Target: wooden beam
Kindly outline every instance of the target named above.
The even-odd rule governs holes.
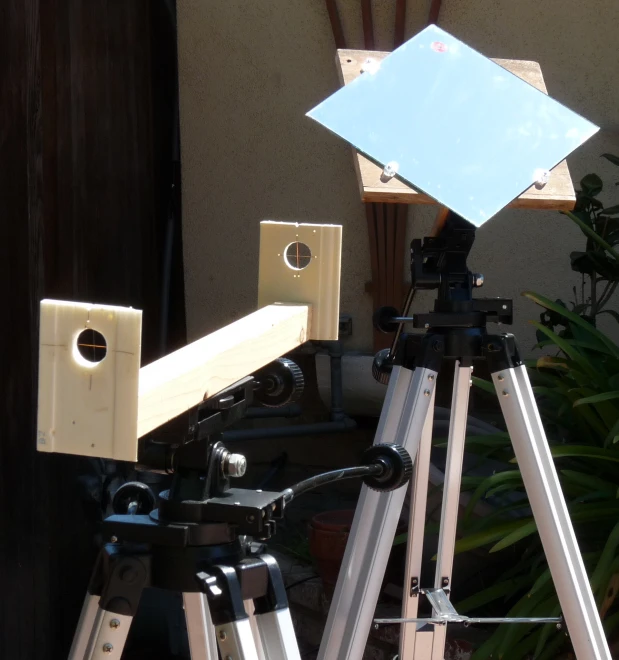
[[[356,170],[363,202],[376,202],[418,204],[436,204],[435,200],[423,192],[414,189],[396,177],[383,181],[383,168],[353,149]],[[575,202],[575,194],[566,161],[562,161],[551,172],[550,180],[544,187],[539,189],[533,186],[509,204],[510,207],[555,210],[572,210]],[[336,59],[339,74],[342,84],[348,84],[361,73],[361,65],[369,57],[379,61],[385,58],[390,52],[355,50],[339,50]],[[498,64],[543,92],[547,92],[539,63],[531,61],[492,59]]]
[[[278,304],[265,307],[140,369],[138,404],[138,437],[142,437],[154,429],[200,403],[200,402],[278,358],[306,341],[311,318],[311,305]]]

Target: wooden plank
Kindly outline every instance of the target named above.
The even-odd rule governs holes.
[[[336,3],[336,0],[325,0],[326,6],[330,21],[336,48],[341,49],[346,48],[344,35]]]
[[[362,19],[364,38],[364,47],[368,50],[374,50],[374,41],[371,0],[361,0],[361,5]]]
[[[202,401],[295,348],[306,341],[311,318],[311,307],[307,305],[280,304],[267,306],[140,369],[138,404],[138,437],[142,437],[159,426],[197,405]]]
[[[339,320],[342,226],[336,225],[263,221],[260,225],[260,246],[258,296],[258,309],[274,303],[291,303],[312,305],[311,323],[307,335],[307,339],[324,341],[337,340],[339,336]],[[300,248],[306,256],[298,269],[288,258],[297,259]]]
[[[380,304],[386,304],[387,296],[386,249],[386,237],[384,211],[383,204],[381,203],[376,206],[377,247],[379,274],[378,284]]]
[[[385,204],[386,238],[386,251],[387,291],[386,300],[393,305],[397,304],[394,298],[394,270],[397,250],[395,242],[396,204]]]
[[[361,192],[362,201],[413,204],[436,204],[436,201],[424,193],[416,190],[396,177],[381,182],[383,168],[354,150],[355,165]],[[574,208],[575,194],[566,161],[562,161],[551,172],[550,180],[543,188],[537,189],[534,185],[510,203],[509,207],[520,208],[559,210],[570,210]],[[338,50],[336,61],[340,80],[343,84],[347,84],[361,74],[361,65],[369,56],[380,61],[390,52],[358,50]],[[492,59],[498,64],[543,92],[547,91],[539,64],[533,61]]]
[[[405,244],[406,236],[406,228],[408,212],[408,206],[399,203],[396,207],[395,257],[394,262],[394,306],[401,311],[404,300],[404,255],[408,253],[408,249]]]
[[[396,0],[395,16],[394,39],[394,48],[398,47],[404,42],[406,7],[406,0]]]

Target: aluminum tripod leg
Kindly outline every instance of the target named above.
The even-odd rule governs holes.
[[[576,656],[580,660],[611,660],[611,656],[601,623],[577,542],[527,374],[525,365],[496,371],[492,376],[529,500]]]
[[[366,643],[407,488],[403,488],[390,492],[380,493],[363,486],[356,511],[318,656],[319,660],[361,660]],[[389,384],[374,443],[392,442],[404,446],[414,461],[436,382],[436,372],[425,368],[418,368],[413,372],[402,367],[394,367]]]
[[[99,596],[88,593],[84,603],[77,628],[69,655],[69,660],[120,660],[133,617],[110,612],[99,608]]]
[[[404,588],[402,608],[402,618],[416,618],[418,614],[420,595],[420,578],[426,513],[433,426],[434,396],[434,391],[430,401],[430,406],[423,429],[412,481],[410,515],[408,531]],[[399,658],[413,658],[415,653],[419,651],[419,644],[426,641],[418,638],[429,636],[429,646],[426,657],[430,657],[433,631],[417,633],[417,623],[406,623],[401,626],[399,653]]]
[[[455,367],[452,402],[442,506],[434,588],[450,592],[459,503],[464,450],[466,434],[467,419],[471,374],[471,366],[461,366],[460,362],[456,360]],[[431,660],[443,660],[446,640],[446,626],[434,626],[434,633]]]
[[[217,644],[206,595],[200,592],[188,592],[183,594],[183,601],[191,660],[218,660]]]

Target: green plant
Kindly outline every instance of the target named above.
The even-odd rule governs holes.
[[[540,322],[533,322],[538,336],[538,346],[554,353],[529,361],[527,366],[596,599],[608,635],[619,629],[619,510],[619,346],[595,326],[599,314],[609,314],[619,323],[619,314],[607,307],[619,280],[619,254],[614,248],[619,242],[619,206],[604,209],[596,196],[603,188],[598,176],[589,175],[582,180],[575,212],[565,214],[580,227],[587,238],[586,251],[571,254],[572,268],[581,274],[582,285],[570,309],[561,301],[553,301],[531,291],[523,294],[543,308]],[[488,546],[491,553],[503,552],[508,554],[509,567],[500,580],[457,605],[459,612],[496,615],[499,600],[512,616],[558,615],[559,605],[507,433],[467,439],[467,450],[503,460],[510,468],[486,478],[466,480],[474,492],[461,523],[462,538],[457,542],[457,552]],[[500,626],[473,656],[474,660],[491,657],[512,660],[556,658],[562,649],[569,648],[565,636],[553,626],[520,625]],[[498,497],[507,493],[512,496],[490,516],[474,519],[470,513],[481,498]],[[475,384],[495,395],[493,384],[476,378]],[[619,166],[619,158],[604,155]]]

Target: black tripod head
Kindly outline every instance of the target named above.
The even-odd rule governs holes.
[[[374,377],[380,382],[387,383],[393,365],[407,362],[411,364],[411,355],[417,353],[423,334],[404,334],[403,329],[405,324],[445,338],[441,345],[449,346],[445,357],[457,357],[476,355],[481,338],[486,334],[486,323],[491,322],[512,324],[512,300],[496,298],[473,298],[473,291],[484,284],[483,276],[468,269],[467,260],[475,238],[476,226],[449,210],[438,235],[414,240],[411,244],[411,290],[404,305],[403,314],[393,307],[382,307],[374,313],[374,326],[383,333],[395,333],[391,348],[382,350],[376,355],[373,368]],[[433,311],[407,316],[417,290],[437,290]]]

